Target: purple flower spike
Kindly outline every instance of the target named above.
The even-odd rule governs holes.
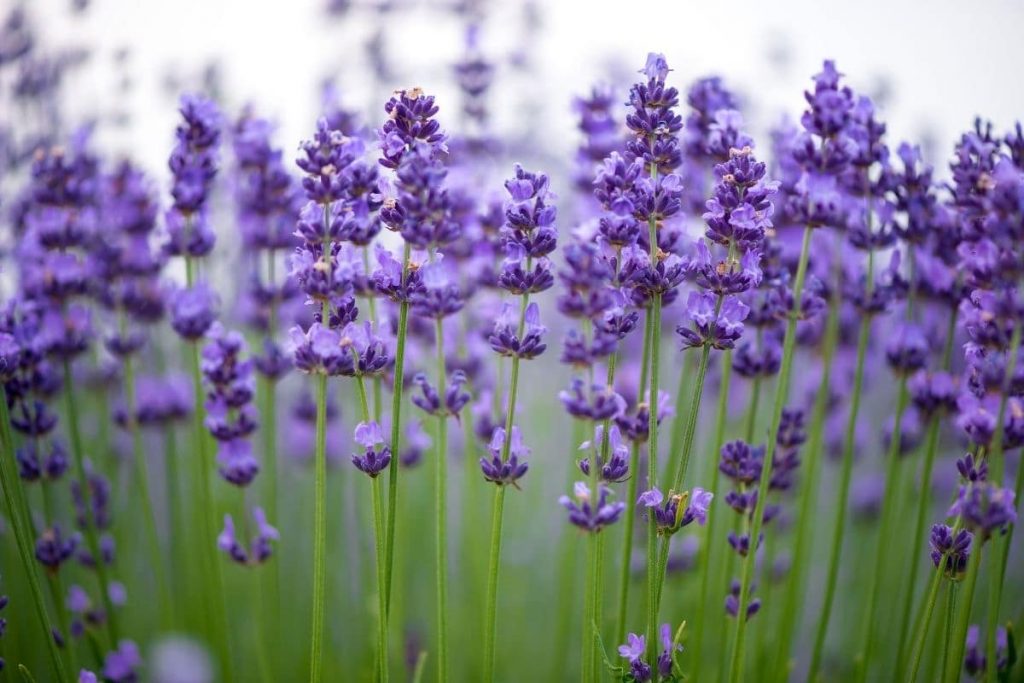
[[[973,541],[973,534],[964,528],[954,533],[953,528],[943,524],[934,524],[931,529],[929,540],[931,550],[930,555],[933,565],[937,568],[945,556],[943,570],[944,574],[951,579],[959,580],[965,572]]]
[[[591,491],[584,482],[576,482],[574,486],[574,497],[565,496],[559,497],[559,503],[568,510],[570,523],[588,532],[598,532],[614,523],[618,520],[625,508],[625,502],[609,502],[612,490],[603,484],[599,485],[599,491],[597,499],[593,501]]]
[[[506,431],[501,426],[495,429],[488,447],[490,458],[480,458],[480,465],[485,479],[499,486],[511,485],[519,489],[518,482],[528,471],[528,464],[525,460],[531,450],[523,444],[521,433],[518,427],[513,425],[509,442],[509,452],[507,460],[502,460],[502,454],[506,437]]]
[[[675,330],[682,337],[684,346],[695,347],[707,345],[720,350],[731,349],[742,334],[744,328],[743,321],[749,312],[750,308],[735,296],[724,296],[719,310],[717,297],[710,292],[695,292],[690,293],[686,306],[686,313],[694,328],[679,325]]]
[[[617,425],[612,425],[608,433],[608,449],[609,455],[606,462],[602,457],[601,453],[604,447],[604,424],[598,424],[595,428],[594,438],[581,444],[580,450],[590,452],[600,468],[600,478],[607,483],[619,483],[627,480],[629,476],[628,448],[622,440],[620,429]],[[590,476],[590,457],[579,460],[578,465],[582,473],[586,476]]]
[[[176,332],[186,339],[195,341],[205,335],[215,321],[217,301],[215,294],[204,283],[199,283],[192,287],[179,290],[172,295],[171,304],[171,325]]]
[[[142,664],[142,657],[136,644],[130,640],[121,640],[117,649],[108,653],[104,661],[103,676],[115,683],[133,683],[138,680],[138,670]]]
[[[389,466],[392,458],[389,447],[384,445],[385,441],[382,428],[376,421],[361,422],[355,427],[354,438],[357,443],[365,448],[362,455],[352,454],[352,462],[357,468],[372,478],[376,477]]]
[[[494,329],[489,338],[491,348],[500,355],[529,360],[541,355],[546,348],[542,340],[547,329],[540,321],[539,306],[534,302],[527,306],[523,319],[523,335],[521,340],[518,335],[519,315],[517,308],[507,301],[503,306],[501,313],[495,322]]]

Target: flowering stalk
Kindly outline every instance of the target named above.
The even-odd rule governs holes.
[[[41,638],[47,645],[47,650],[58,680],[71,682],[70,678],[53,636],[54,629],[47,610],[31,545],[31,530],[30,523],[23,512],[25,503],[24,492],[21,488],[17,473],[13,471],[11,464],[15,462],[13,441],[9,425],[10,420],[6,392],[0,392],[0,438],[2,438],[2,453],[0,453],[0,484],[2,488],[7,518],[12,527],[18,552],[29,586],[37,616],[43,631]]]
[[[743,560],[740,585],[739,609],[730,668],[730,680],[736,683],[742,680],[745,628],[744,610],[748,600],[753,562],[762,525],[777,437],[786,400],[788,395],[793,355],[796,338],[796,325],[801,309],[813,228],[809,226],[804,229],[800,255],[793,287],[793,307],[789,314],[783,344],[783,351],[779,377],[776,391],[773,416],[759,481],[757,499],[750,534],[751,550]]]
[[[91,487],[85,470],[84,453],[79,425],[76,400],[74,394],[70,360],[64,358],[63,365],[66,409],[76,474],[82,497],[85,514],[85,537],[92,557],[96,558],[95,567],[99,583],[99,593],[108,617],[107,625],[111,643],[118,643],[118,630],[115,613],[109,595],[107,574],[96,532],[97,528],[92,500]]]
[[[946,683],[956,683],[961,677],[960,673],[964,656],[964,651],[968,627],[970,622],[971,610],[981,562],[983,543],[980,539],[975,545],[968,562],[967,572],[964,581],[964,598],[952,626],[952,630],[945,648],[946,656],[944,660],[944,673],[942,680]],[[989,665],[992,670],[996,669],[994,658]]]
[[[446,410],[440,410],[437,417],[438,445],[435,467],[435,491],[436,587],[436,618],[438,643],[437,664],[439,681],[448,681],[447,660],[447,576],[448,572],[447,509],[447,426],[448,414]],[[437,351],[438,391],[439,396],[445,397],[447,393],[443,322],[443,317],[437,317],[435,326]],[[513,362],[518,363],[518,357]]]
[[[626,625],[631,569],[635,513],[638,485],[638,478],[637,474],[639,465],[640,441],[634,441],[631,447],[629,471],[633,473],[628,482],[626,500],[630,502],[626,507],[624,521],[623,545],[620,566],[620,584],[618,617],[615,642],[624,642],[626,635]],[[638,397],[647,391],[651,330],[651,319],[649,314],[646,319],[641,362],[641,374],[638,389]]]
[[[166,572],[161,550],[152,500],[149,490],[148,471],[141,429],[136,416],[136,394],[134,368],[131,355],[124,357],[124,383],[126,415],[131,435],[137,482],[143,505],[143,512],[145,531],[149,548],[151,568],[154,574],[161,607],[160,611],[163,627],[167,628],[174,623],[174,609],[166,576]]]
[[[485,607],[484,658],[484,673],[483,680],[488,683],[494,680],[498,582],[499,578],[504,497],[506,486],[498,485],[495,494],[492,511],[492,522],[487,591]],[[501,449],[501,463],[508,462],[512,438],[512,426],[517,400],[520,363],[520,355],[512,356],[508,404],[506,409],[504,438]],[[521,300],[517,338],[522,340],[525,333],[525,318],[530,296],[527,292],[521,295]],[[527,273],[532,269],[528,260]]]
[[[312,633],[310,641],[310,680],[314,683],[321,681],[323,630],[325,611],[326,567],[326,439],[327,373],[322,373],[317,376],[316,401],[317,409],[314,460],[314,559]]]
[[[918,572],[915,570],[925,537],[929,502],[928,487],[931,483],[935,457],[938,451],[939,433],[942,414],[938,410],[930,418],[926,439],[921,473],[918,479],[922,488],[919,496],[913,532],[912,550],[907,571],[908,582],[904,594],[904,601],[900,625],[898,652],[902,652],[909,636],[910,622]],[[951,312],[943,349],[942,370],[948,371],[951,361],[958,315],[955,307]]]
[[[925,643],[936,603],[939,588],[943,574],[944,558],[936,568],[925,599],[921,621],[917,636],[914,640],[913,648],[910,660],[910,667],[907,679],[911,683],[916,683],[921,662],[926,643]],[[954,591],[956,583],[950,582],[947,586],[947,591]]]
[[[821,356],[822,373],[815,399],[812,419],[808,433],[808,461],[800,492],[798,523],[793,552],[792,568],[794,573],[790,578],[782,612],[782,619],[775,671],[785,679],[792,638],[801,609],[807,569],[807,556],[810,550],[813,533],[814,511],[821,464],[823,460],[822,442],[831,386],[833,360],[839,336],[839,311],[841,303],[841,261],[837,253],[836,258],[837,275],[831,291]]]
[[[401,435],[401,414],[404,386],[404,368],[409,311],[408,297],[404,297],[399,304],[399,312],[393,375],[391,418],[391,437],[390,442],[391,452],[396,457],[399,452]],[[400,467],[394,466],[389,470],[388,493],[388,507],[385,549],[385,603],[389,612],[393,571],[395,528],[398,484]],[[411,255],[411,245],[406,241],[403,250],[401,280],[400,284],[403,291],[408,280]]]

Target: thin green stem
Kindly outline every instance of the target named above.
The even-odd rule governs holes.
[[[140,426],[135,418],[136,406],[136,392],[133,357],[129,355],[124,358],[124,380],[125,406],[128,426],[131,436],[138,491],[142,502],[145,534],[150,556],[151,571],[153,571],[161,607],[161,621],[164,629],[168,629],[174,622],[174,606],[171,598],[163,555],[161,550],[155,514],[149,487],[148,465]]]
[[[744,617],[749,596],[753,562],[762,526],[776,442],[788,393],[795,345],[797,321],[800,314],[813,229],[807,226],[804,230],[801,250],[793,288],[793,309],[789,313],[783,345],[783,351],[779,377],[774,402],[772,422],[767,441],[750,535],[752,551],[743,559],[742,566],[740,588],[733,653],[730,669],[730,680],[736,683],[743,679],[744,643],[747,621]]]
[[[447,636],[448,619],[447,604],[448,545],[447,538],[447,445],[447,409],[443,403],[447,392],[446,386],[447,374],[444,347],[443,319],[438,317],[435,324],[437,355],[438,391],[442,404],[437,416],[438,446],[435,465],[435,527],[436,549],[436,619],[438,643],[437,669],[438,673],[438,681],[448,681]]]
[[[409,308],[408,298],[404,296],[399,305],[399,313],[394,368],[391,419],[391,452],[394,458],[398,456],[401,439],[401,416],[404,380],[404,367]],[[390,612],[393,575],[395,534],[397,506],[397,497],[400,467],[396,465],[389,468],[387,529],[385,549],[386,568],[385,602]],[[411,247],[410,243],[405,243],[403,254],[402,277],[402,289],[404,290],[410,265]]]
[[[887,454],[885,488],[883,496],[882,518],[876,545],[874,570],[868,594],[869,598],[864,620],[864,630],[862,638],[862,646],[863,650],[859,668],[858,680],[864,682],[869,671],[873,644],[874,623],[880,599],[884,572],[888,564],[881,559],[887,556],[886,545],[891,542],[892,528],[895,521],[897,497],[901,488],[900,483],[901,462],[900,445],[902,434],[902,421],[909,399],[907,384],[907,376],[904,372],[899,379],[893,429],[890,439],[890,446]]]
[[[501,539],[505,485],[501,484],[497,486],[492,515],[492,529],[487,594],[485,606],[484,659],[484,683],[491,683],[494,679],[497,606],[497,594],[499,582]],[[506,462],[509,457],[512,439],[512,430],[517,401],[520,365],[521,358],[517,355],[512,358],[508,403],[505,416],[505,432],[501,455],[502,462]],[[517,337],[522,340],[525,330],[525,319],[530,297],[529,292],[521,296],[521,303]],[[526,267],[529,272],[532,268],[532,261],[528,258]]]
[[[908,677],[909,683],[916,683],[931,621],[937,599],[938,592],[942,577],[942,567],[946,559],[944,557],[937,568],[932,572],[933,576],[925,599],[923,615],[920,622],[917,635],[915,639],[911,657],[911,667]],[[952,590],[954,584],[950,581],[946,590]]]
[[[374,477],[372,483],[372,498],[374,513],[375,537],[375,551],[377,575],[378,619],[378,665],[381,683],[386,683],[389,679],[388,669],[389,659],[387,607],[385,601],[385,593],[386,576],[384,560],[384,521],[382,483],[379,477]]]
[[[856,429],[862,394],[865,357],[870,336],[871,316],[865,315],[861,321],[859,332],[854,380],[844,441],[839,487],[826,582],[825,595],[815,634],[815,642],[808,677],[809,681],[815,681],[821,661],[838,577],[838,572],[847,511]],[[873,254],[869,252],[867,280],[869,288],[873,287]]]
[[[326,572],[326,433],[327,375],[322,373],[317,376],[316,404],[317,408],[315,446],[314,522],[314,556],[312,633],[310,641],[310,679],[312,683],[319,683],[322,676],[323,644],[323,632],[325,612]]]
[[[630,584],[636,502],[637,498],[640,443],[634,442],[631,449],[630,470],[631,475],[627,487],[626,510],[623,524],[624,534],[620,565],[620,585],[618,618],[616,630],[616,643],[624,642],[626,635],[626,625]],[[645,317],[645,327],[642,353],[640,382],[637,396],[643,396],[647,390],[650,344],[652,333],[652,320],[649,310]]]
[[[939,440],[939,430],[941,423],[941,413],[935,413],[930,417],[927,431],[921,472],[918,478],[920,488],[911,543],[909,565],[906,570],[907,582],[904,592],[897,653],[903,653],[909,633],[911,617],[918,573],[917,568],[925,536],[930,498],[929,492]],[[949,370],[957,320],[957,309],[953,308],[950,314],[944,347],[942,366],[943,370]],[[903,659],[900,655],[898,667],[902,667]]]
[[[944,626],[943,644],[942,651],[944,655],[951,651],[952,635],[956,612],[956,595],[958,587],[956,583],[952,583],[947,594],[947,603]],[[940,680],[944,682],[947,680],[947,672],[950,665],[950,660],[947,656],[943,656]],[[953,680],[959,679],[960,660],[962,662],[962,657],[956,659],[952,670],[958,673],[953,676]]]
[[[119,642],[117,620],[109,594],[109,582],[107,576],[106,564],[102,559],[98,539],[95,513],[92,502],[92,493],[85,468],[84,453],[78,418],[78,411],[70,362],[65,358],[63,365],[66,410],[72,448],[75,472],[82,498],[82,504],[85,511],[85,520],[84,533],[90,553],[95,560],[94,564],[99,584],[99,591],[102,603],[106,611],[108,632],[111,643]]]
[[[657,407],[661,329],[661,293],[655,293],[651,309],[652,323],[649,382],[650,386],[648,394],[650,418],[648,440],[648,489],[653,489],[656,485],[658,450]],[[651,514],[647,524],[647,570],[648,598],[646,627],[648,655],[652,662],[656,651],[656,641],[658,610],[658,598],[660,591],[660,582],[657,573],[657,529],[655,515]],[[657,249],[655,229],[652,222],[652,252]],[[694,401],[696,406],[700,401]]]
[[[832,367],[839,336],[842,268],[840,255],[835,254],[835,275],[832,287],[821,354],[821,376],[816,395],[808,435],[806,453],[806,472],[799,486],[799,508],[798,525],[794,543],[792,567],[784,601],[777,660],[773,669],[780,680],[787,680],[792,638],[803,606],[803,599],[806,594],[806,578],[809,567],[808,556],[813,542],[816,501],[824,452],[822,448],[825,421],[832,392]]]
[[[41,638],[46,644],[46,649],[58,680],[70,683],[71,680],[52,634],[53,624],[48,614],[32,546],[33,541],[30,522],[24,514],[25,499],[20,479],[11,465],[15,462],[14,451],[14,444],[10,430],[9,414],[6,394],[0,390],[0,433],[3,451],[0,455],[0,479],[7,516],[13,532],[20,559],[28,582],[33,604],[42,630]]]

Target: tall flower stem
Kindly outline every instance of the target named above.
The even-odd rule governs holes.
[[[89,551],[94,559],[94,564],[99,583],[99,591],[103,605],[107,615],[107,626],[111,644],[119,642],[117,620],[109,594],[109,584],[106,567],[99,545],[95,515],[92,503],[92,494],[85,468],[83,447],[80,430],[70,361],[64,358],[63,365],[66,411],[74,462],[75,474],[81,493],[84,512],[84,534]]]
[[[812,544],[817,496],[823,455],[824,426],[831,396],[833,360],[839,337],[841,294],[841,260],[836,253],[836,274],[831,292],[821,353],[821,364],[822,372],[814,402],[806,449],[807,459],[805,475],[800,486],[798,523],[793,550],[792,571],[789,579],[781,615],[780,636],[776,662],[773,668],[779,680],[787,680],[792,638],[801,613],[802,599],[805,593],[808,564],[807,558]]]
[[[624,523],[624,535],[620,566],[620,580],[619,603],[616,632],[616,643],[624,642],[626,635],[626,625],[631,574],[631,567],[636,504],[639,474],[639,465],[640,443],[634,442],[631,447],[630,470],[631,475],[628,483]],[[651,332],[651,315],[645,316],[645,328],[642,354],[640,383],[638,389],[638,396],[642,396],[647,391],[647,386]]]
[[[657,401],[661,331],[661,294],[656,292],[651,306],[652,328],[650,358],[649,393],[650,413],[647,485],[649,489],[655,486],[657,474],[658,442],[657,435]],[[649,653],[655,653],[660,585],[657,575],[657,555],[658,551],[656,518],[654,514],[650,514],[647,526],[647,577],[648,593],[646,630]],[[652,220],[652,253],[657,249],[656,232]],[[652,268],[655,261],[652,257]]]
[[[897,400],[894,417],[894,426],[887,455],[885,489],[883,496],[882,518],[875,553],[875,565],[868,595],[868,605],[864,619],[864,632],[862,638],[862,653],[859,669],[858,680],[864,682],[870,667],[870,660],[874,638],[872,638],[875,618],[881,594],[882,575],[889,564],[883,560],[887,555],[885,548],[890,539],[895,521],[897,497],[901,487],[900,480],[901,466],[900,443],[902,436],[902,421],[909,399],[906,373],[900,376],[897,392]]]
[[[151,570],[154,574],[159,598],[162,626],[166,629],[175,623],[173,603],[171,599],[152,500],[149,487],[149,476],[141,429],[136,418],[136,391],[133,358],[130,354],[124,360],[124,382],[125,404],[128,427],[131,434],[134,464],[136,472],[136,481],[143,507],[144,527],[150,558]]]
[[[945,652],[946,656],[944,668],[945,672],[943,679],[946,683],[955,683],[960,680],[960,672],[963,660],[966,636],[969,625],[973,600],[978,578],[983,551],[984,541],[976,536],[976,541],[969,559],[967,571],[964,581],[964,597],[955,618]]]
[[[447,531],[447,425],[448,414],[443,405],[437,416],[437,433],[438,445],[435,466],[435,496],[436,582],[436,617],[438,644],[437,661],[438,681],[448,681],[447,638],[448,615],[447,604],[448,550]],[[446,366],[444,344],[443,318],[438,317],[435,324],[437,355],[438,393],[443,403],[446,395]]]
[[[325,613],[326,567],[326,416],[327,398],[327,375],[322,373],[317,376],[316,404],[317,408],[315,440],[314,501],[314,560],[312,632],[310,643],[310,679],[312,683],[318,683],[322,677],[323,641],[323,632]]]
[[[399,305],[399,312],[394,369],[391,420],[391,453],[396,459],[399,453],[401,434],[401,415],[404,381],[404,367],[409,308],[408,296],[404,296]],[[385,552],[386,561],[385,604],[390,611],[393,573],[395,528],[397,509],[397,496],[400,467],[396,464],[389,468],[388,497],[388,507]],[[410,265],[411,247],[410,243],[405,243],[403,252],[401,289],[404,290]]]
[[[1004,377],[1003,388],[990,459],[994,481],[1001,487],[1004,476],[1005,464],[1003,443],[1007,405],[1011,390],[1010,385],[1015,375],[1024,326],[1019,319],[1012,332],[1007,353],[1007,364]],[[1013,529],[1015,525],[1011,525],[1005,539],[995,538],[994,555],[991,561],[987,615],[985,649],[988,662],[996,662],[996,634],[1003,583]],[[994,683],[997,666],[988,666],[985,675],[986,681]],[[1015,501],[1019,502],[1020,488],[1018,483]],[[1022,466],[1018,465],[1018,482]]]
[[[938,593],[942,578],[942,568],[946,560],[944,556],[935,570],[925,599],[923,616],[915,639],[910,662],[911,666],[907,679],[911,683],[916,683],[932,617],[937,600]],[[947,588],[950,592],[954,585],[951,581]]]
[[[230,681],[231,664],[222,569],[216,554],[217,524],[210,472],[216,467],[208,447],[205,426],[204,393],[202,385],[199,342],[190,342],[191,371],[194,390],[194,446],[197,475],[196,485],[205,532],[200,553],[203,565],[205,590],[204,601],[206,607],[211,639],[219,657],[222,674]]]
[[[826,581],[825,595],[815,634],[815,641],[807,680],[815,680],[821,660],[838,577],[839,562],[846,519],[857,421],[860,407],[866,351],[870,336],[871,316],[863,315],[859,331],[854,380],[844,441],[839,486]],[[867,287],[870,291],[873,286],[873,253],[868,251]]]
[[[485,606],[484,659],[484,683],[490,683],[494,680],[497,607],[497,598],[501,553],[501,542],[504,498],[506,485],[497,485],[492,512],[492,526],[487,591]],[[517,355],[512,357],[508,404],[505,417],[505,437],[502,445],[501,458],[503,462],[507,461],[510,453],[513,423],[517,400],[520,363],[521,358]],[[522,339],[525,331],[525,317],[530,297],[528,292],[521,296],[520,314],[517,334],[517,338]],[[528,257],[526,268],[528,272],[532,269],[532,261]]]
[[[275,524],[279,523],[278,487],[279,471],[279,462],[277,450],[277,421],[276,402],[277,384],[275,379],[268,377],[261,377],[260,382],[262,391],[261,418],[262,447],[265,472],[265,481],[266,509],[269,517]],[[272,669],[275,674],[279,662],[278,649],[274,644],[280,640],[280,558],[273,557],[264,576],[264,585],[268,592],[268,598],[262,602],[265,609],[265,628],[271,641],[263,644],[271,654]],[[268,335],[273,335],[278,323],[277,299],[273,298],[268,305]],[[269,250],[267,262],[267,280],[272,289],[277,285],[275,251]]]
[[[941,415],[937,413],[930,417],[927,431],[921,473],[918,479],[921,489],[919,493],[911,543],[912,548],[906,573],[907,583],[904,594],[897,653],[903,652],[909,632],[914,597],[918,573],[916,568],[920,560],[922,546],[925,536],[930,499],[929,492],[935,460],[938,449]],[[950,365],[957,321],[957,309],[953,308],[950,314],[942,358],[942,370],[948,370]],[[902,671],[902,658],[901,656],[899,666]]]
[[[2,437],[2,453],[0,453],[0,486],[2,486],[6,514],[13,531],[18,552],[30,590],[33,604],[42,629],[41,639],[46,643],[46,648],[58,680],[70,683],[71,679],[52,635],[53,624],[48,613],[36,562],[32,551],[32,536],[30,522],[24,514],[25,497],[20,480],[12,465],[15,461],[14,452],[14,444],[10,430],[9,414],[6,394],[0,390],[0,437]]]
[[[377,664],[380,683],[386,683],[389,679],[388,615],[384,594],[386,579],[384,560],[384,526],[382,485],[380,477],[373,477],[371,481],[376,567],[378,612],[377,619],[378,635]],[[364,377],[357,374],[356,379],[363,422],[369,422],[371,418]],[[396,464],[393,458],[392,465]]]
[[[813,228],[805,227],[798,265],[793,287],[793,309],[789,315],[784,338],[781,365],[774,403],[772,420],[758,486],[758,496],[754,511],[750,536],[751,550],[742,562],[738,615],[736,619],[736,630],[730,670],[730,680],[736,683],[743,679],[744,645],[746,626],[745,611],[749,597],[753,563],[762,527],[775,447],[785,405],[788,395],[796,335],[797,322],[801,308]]]

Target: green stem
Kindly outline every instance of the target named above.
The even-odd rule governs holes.
[[[862,393],[865,356],[870,336],[871,317],[865,314],[861,321],[859,332],[854,381],[844,441],[839,487],[826,582],[825,596],[818,622],[810,667],[807,679],[812,682],[816,679],[821,660],[835,593],[847,511],[856,429]],[[869,252],[867,280],[869,290],[873,285],[873,254]]]
[[[171,597],[166,575],[152,499],[149,488],[149,474],[141,428],[135,418],[136,406],[136,393],[133,358],[129,354],[124,360],[124,379],[125,405],[129,431],[131,435],[134,463],[136,471],[136,481],[142,502],[145,533],[150,557],[151,571],[153,571],[161,607],[161,622],[164,629],[168,629],[175,621],[173,614],[174,607]]]
[[[909,632],[918,572],[917,567],[925,537],[930,497],[929,493],[936,454],[938,449],[941,415],[937,413],[930,416],[926,439],[921,473],[918,479],[921,487],[917,503],[917,508],[912,538],[909,565],[906,572],[907,584],[904,590],[903,606],[901,618],[897,653],[903,653]],[[943,370],[949,370],[957,320],[957,309],[953,308],[950,315],[943,355]],[[903,660],[900,656],[900,668]]]
[[[900,445],[902,434],[902,421],[909,399],[906,374],[902,374],[899,381],[893,429],[887,456],[887,465],[881,524],[876,546],[874,571],[868,593],[869,599],[864,621],[864,631],[862,639],[863,653],[860,664],[858,680],[862,682],[866,679],[869,670],[872,651],[874,622],[880,598],[884,572],[889,563],[882,560],[887,559],[886,544],[891,543],[892,527],[895,521],[897,497],[900,487],[901,460]]]
[[[753,563],[762,526],[775,448],[783,412],[788,395],[796,335],[797,322],[801,308],[812,234],[814,229],[807,227],[804,231],[801,250],[793,288],[794,309],[790,312],[786,328],[780,372],[776,391],[771,428],[767,441],[750,536],[751,550],[742,562],[739,604],[730,676],[731,682],[738,683],[743,678],[744,644],[746,629],[745,609],[749,596]]]
[[[409,302],[404,296],[399,305],[399,317],[396,341],[391,418],[391,452],[396,459],[399,452],[401,437],[401,416],[403,389],[405,353],[408,324]],[[400,467],[396,465],[389,468],[387,529],[385,549],[386,565],[385,603],[389,611],[391,604],[391,591],[393,579],[393,570],[397,497]],[[403,253],[402,286],[403,290],[410,266],[411,248],[409,243],[405,243]]]
[[[314,557],[312,633],[310,644],[310,679],[312,683],[319,683],[322,675],[323,643],[323,632],[325,612],[326,570],[326,418],[327,396],[327,375],[322,373],[317,376],[317,392],[316,396],[317,410],[315,444],[314,525]]]
[[[261,381],[263,392],[262,423],[263,457],[266,470],[266,504],[267,514],[274,524],[280,524],[278,508],[278,479],[280,475],[278,466],[277,441],[276,382],[270,378],[262,377]],[[278,666],[278,648],[274,644],[280,641],[280,558],[275,556],[270,559],[263,578],[263,590],[267,590],[268,596],[263,602],[265,613],[262,617],[265,621],[268,640],[263,646],[271,655],[271,671],[276,674]]]
[[[624,523],[624,537],[620,564],[621,568],[618,619],[616,631],[616,643],[621,643],[625,641],[631,571],[636,502],[639,476],[638,475],[640,444],[634,441],[631,449],[630,470],[631,475],[627,487],[627,496]],[[652,333],[652,320],[649,310],[645,318],[645,329],[643,343],[640,384],[638,390],[638,396],[643,396],[647,390],[650,344]]]
[[[658,451],[657,426],[657,405],[661,328],[661,294],[655,293],[651,309],[652,329],[650,350],[651,366],[649,378],[650,388],[648,394],[650,418],[648,441],[648,489],[654,488],[656,483]],[[660,585],[657,574],[657,528],[655,515],[650,513],[647,525],[647,572],[648,594],[646,631],[649,662],[653,661],[656,650],[656,640]],[[655,229],[652,222],[652,252],[657,249]],[[695,400],[694,407],[700,402]]]
[[[200,349],[198,341],[190,343],[190,355],[194,394],[194,443],[199,506],[202,511],[206,535],[202,543],[201,556],[204,568],[205,588],[204,602],[206,606],[211,638],[214,642],[220,660],[219,664],[226,679],[230,680],[231,662],[229,649],[224,587],[220,564],[216,555],[217,522],[210,475],[215,466],[207,444],[205,425],[204,395],[200,367]]]
[[[15,541],[32,597],[33,604],[42,629],[42,637],[58,680],[70,682],[66,667],[52,635],[53,625],[46,608],[45,600],[32,547],[33,542],[30,522],[23,513],[25,500],[20,478],[11,465],[15,462],[14,451],[14,444],[10,430],[9,414],[6,393],[0,390],[0,434],[3,450],[0,454],[0,479],[7,516],[13,531]]]
[[[492,532],[488,581],[488,591],[485,606],[484,682],[491,683],[494,677],[497,604],[497,596],[499,577],[502,522],[505,485],[498,485],[492,516]],[[505,434],[500,458],[504,462],[508,460],[511,446],[513,421],[517,402],[520,365],[519,355],[512,357],[508,405],[505,417]],[[525,330],[525,317],[530,297],[529,292],[521,296],[521,303],[517,337],[522,340]],[[532,268],[532,260],[528,258],[526,267],[529,272]]]
[[[447,610],[447,576],[448,572],[447,511],[447,410],[444,404],[446,393],[446,367],[444,345],[443,319],[438,317],[435,324],[437,353],[438,391],[442,404],[437,417],[438,445],[435,467],[436,581],[436,619],[438,643],[437,669],[439,682],[448,681],[447,640],[448,615]],[[512,372],[517,373],[517,365]]]
[[[65,358],[63,365],[66,409],[76,477],[81,491],[83,507],[85,511],[85,523],[84,534],[90,552],[95,560],[94,564],[99,584],[101,600],[107,615],[108,633],[112,644],[116,644],[118,640],[117,618],[109,594],[109,584],[106,571],[106,564],[100,551],[91,490],[86,472],[84,460],[84,451],[81,436],[70,361]]]
[[[956,593],[958,587],[956,583],[952,583],[947,594],[947,605],[945,619],[942,654],[951,652],[952,634],[956,611]],[[950,664],[950,659],[943,655],[940,681],[946,682],[948,668]],[[953,677],[954,681],[959,679],[960,660],[962,662],[962,657],[954,660],[953,671],[958,672]]]
[[[942,577],[942,567],[946,558],[942,558],[937,568],[932,572],[933,576],[924,605],[924,612],[919,625],[917,637],[915,639],[911,659],[911,667],[908,678],[910,683],[916,683],[931,621],[937,599],[938,592]],[[954,585],[951,581],[948,586],[946,591],[952,591]],[[898,651],[902,653],[902,648]]]
[[[807,559],[813,540],[816,503],[823,455],[822,446],[825,420],[832,392],[832,366],[839,335],[839,314],[842,292],[841,285],[842,275],[840,254],[835,254],[835,275],[830,298],[821,355],[822,372],[813,408],[806,449],[806,472],[799,489],[799,508],[798,525],[794,543],[791,575],[788,582],[782,613],[780,645],[777,650],[777,661],[773,669],[781,681],[788,678],[789,657],[794,631],[803,606],[803,599],[806,594],[806,580],[809,563]]]
[[[385,683],[389,680],[388,669],[389,652],[388,639],[388,612],[385,600],[385,588],[386,580],[384,546],[384,526],[382,492],[382,484],[379,477],[374,477],[372,483],[372,497],[374,513],[376,566],[377,570],[378,624],[378,664],[381,682]]]

